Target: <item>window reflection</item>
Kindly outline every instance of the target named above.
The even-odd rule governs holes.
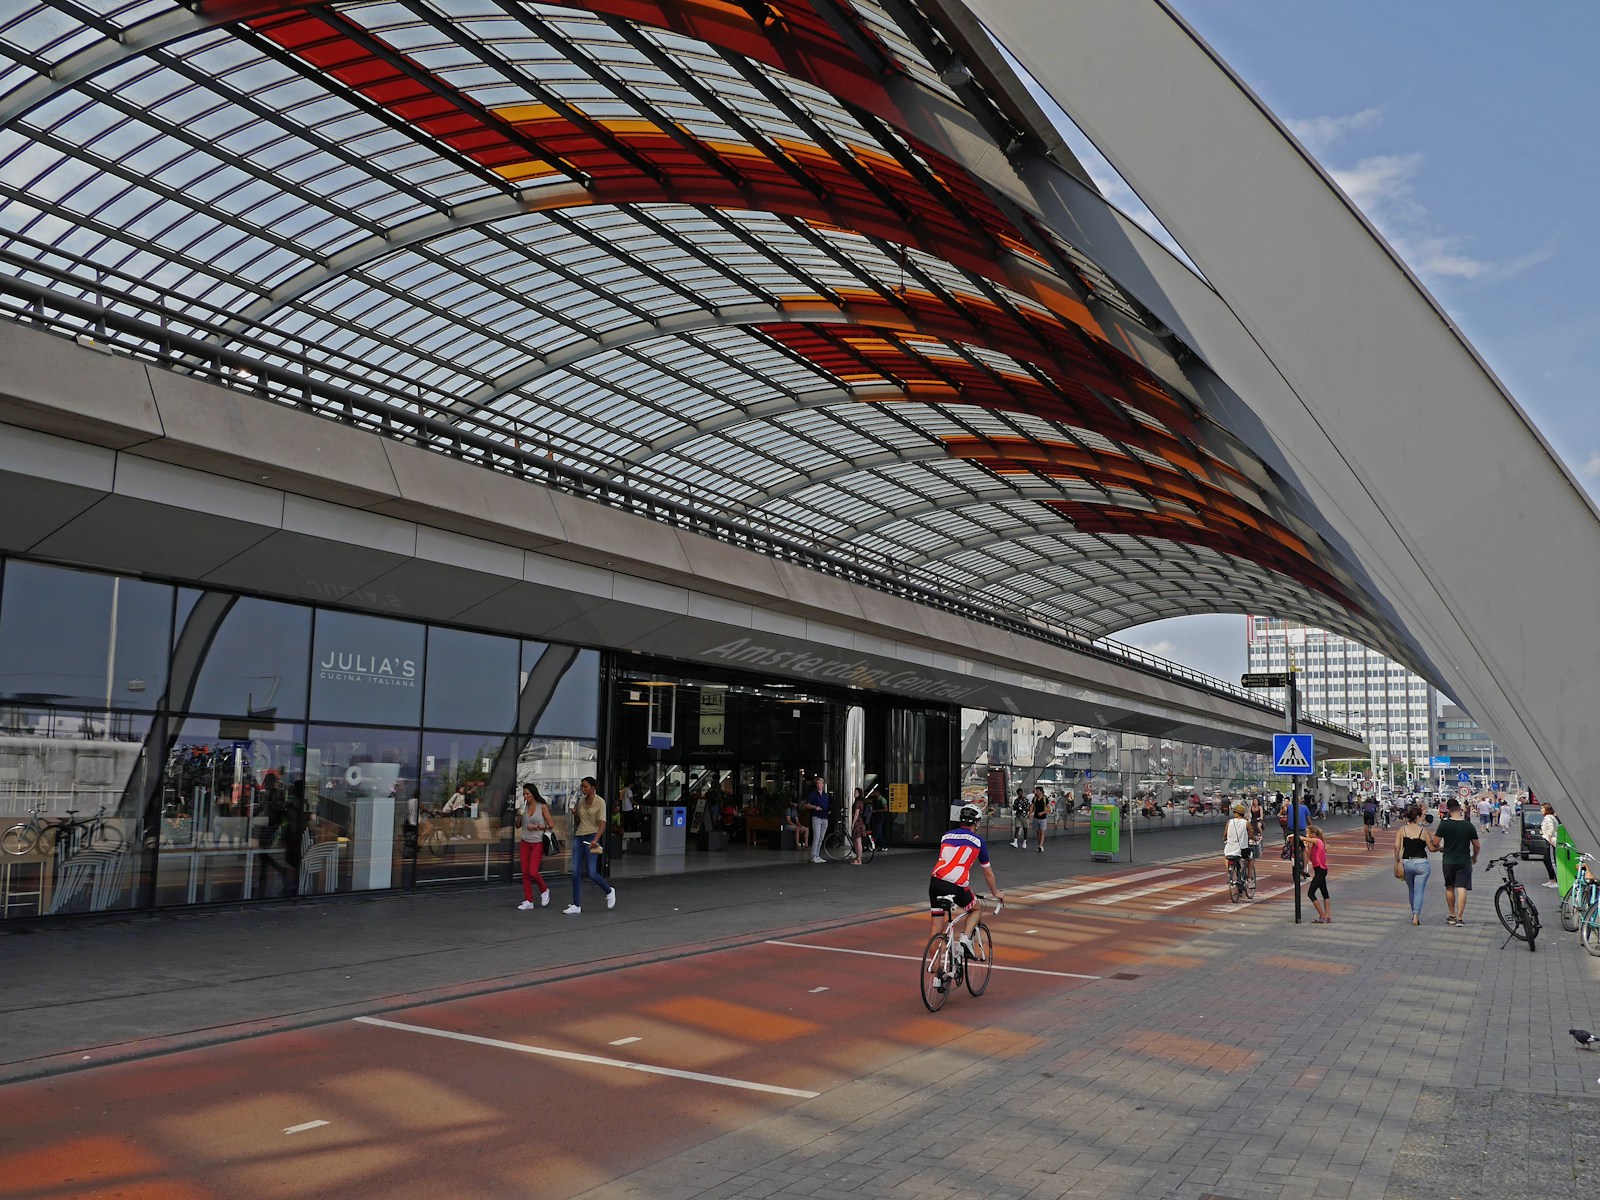
[[[504,870],[509,860],[512,823],[506,819],[506,804],[515,800],[511,788],[494,786],[494,771],[506,741],[504,735],[430,732],[424,733],[421,782],[411,802],[416,826],[416,882],[422,884],[489,880]]]
[[[305,851],[300,870],[301,894],[387,888],[399,885],[404,823],[419,780],[417,734],[408,730],[312,726],[305,745]]]
[[[144,868],[144,834],[139,803],[150,767],[141,751],[149,718],[134,714],[114,714],[108,722],[105,713],[0,705],[0,886],[0,916],[16,917],[119,909],[135,904]]]
[[[236,600],[213,637],[187,707],[193,711],[243,715],[266,720],[302,720],[306,715],[307,656],[309,652],[312,608],[241,597]]]
[[[35,704],[61,704],[112,709],[154,710],[165,688],[171,635],[173,588],[138,580],[12,561],[6,564],[3,599],[0,603],[0,698]]]
[[[418,624],[337,611],[317,611],[312,652],[312,715],[318,720],[413,726],[420,724],[425,627]]]
[[[162,783],[156,897],[158,906],[293,896],[298,892],[303,827],[304,728],[296,725],[252,730],[230,729],[230,722],[207,718],[183,720],[166,760]]]
[[[516,702],[518,642],[510,638],[433,627],[428,636],[425,725],[456,729],[509,729],[513,726]]]

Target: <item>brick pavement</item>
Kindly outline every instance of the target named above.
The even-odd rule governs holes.
[[[1600,1055],[1577,1050],[1565,1030],[1599,1025],[1593,1000],[1600,965],[1558,928],[1554,892],[1534,888],[1547,924],[1535,955],[1515,941],[1507,949],[1491,906],[1496,873],[1482,868],[1465,928],[1447,928],[1437,868],[1423,928],[1410,926],[1404,892],[1381,851],[1336,853],[1333,863],[1334,925],[1291,925],[1288,896],[1227,921],[1198,925],[1194,940],[1124,972],[1137,978],[1103,981],[1034,1005],[1003,1023],[984,1028],[980,1001],[938,1018],[972,1023],[975,1035],[911,1059],[593,1191],[585,1200],[716,1200],[739,1197],[878,1198],[1278,1198],[1539,1200],[1600,1182]]]

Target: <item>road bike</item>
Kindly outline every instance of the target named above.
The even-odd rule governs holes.
[[[971,935],[972,951],[968,954],[956,934],[955,897],[943,896],[936,903],[944,909],[945,928],[930,937],[920,963],[920,993],[925,1007],[931,1012],[937,1012],[943,1007],[951,992],[964,984],[973,997],[981,996],[987,988],[993,960],[993,944],[989,929],[980,918]],[[988,896],[976,894],[980,912]],[[998,914],[1003,905],[996,900],[993,911]]]
[[[41,808],[32,810],[29,820],[12,826],[0,834],[0,851],[16,856],[27,855],[44,846],[47,835],[53,839],[50,844],[62,860],[89,849],[114,853],[125,848],[124,834],[115,826],[105,823],[105,809],[102,805],[94,816],[81,821],[76,819],[77,809],[69,809],[62,818],[46,818]]]
[[[1514,938],[1525,941],[1531,952],[1536,951],[1536,941],[1540,926],[1538,914],[1523,884],[1516,880],[1514,872],[1517,854],[1510,854],[1502,858],[1491,860],[1490,865],[1499,865],[1505,873],[1505,880],[1494,893],[1494,905],[1498,917],[1508,931],[1507,945]]]
[[[1253,858],[1248,854],[1237,857],[1227,857],[1230,902],[1237,903],[1243,900],[1253,900],[1256,893],[1256,882]]]

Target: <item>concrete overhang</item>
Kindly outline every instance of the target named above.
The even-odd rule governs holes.
[[[923,605],[240,392],[84,348],[48,334],[0,323],[0,359],[17,364],[0,393],[0,498],[11,518],[0,532],[0,550],[48,560],[514,634],[659,655],[699,664],[1251,751],[1266,751],[1283,717],[1270,708]],[[1358,757],[1363,747],[1331,730],[1319,730],[1326,757]]]

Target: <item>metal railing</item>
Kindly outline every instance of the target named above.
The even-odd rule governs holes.
[[[696,504],[691,496],[677,498],[510,445],[452,421],[427,414],[417,401],[360,391],[313,374],[309,363],[299,370],[221,346],[212,336],[251,346],[251,337],[222,328],[199,337],[110,305],[62,294],[43,284],[0,273],[0,315],[38,327],[101,351],[120,353],[314,415],[420,447],[708,537],[1042,642],[1214,693],[1267,712],[1282,711],[1254,693],[1135,647],[1061,626],[1044,624],[950,597],[838,551],[820,551],[774,531],[751,528]],[[284,347],[261,341],[255,347],[261,356],[287,357]],[[63,281],[84,289],[94,283],[63,272]],[[127,306],[148,311],[147,299],[126,297]],[[51,268],[30,264],[32,273],[52,274]],[[192,326],[192,316],[170,319]],[[1324,724],[1356,739],[1359,734]]]

